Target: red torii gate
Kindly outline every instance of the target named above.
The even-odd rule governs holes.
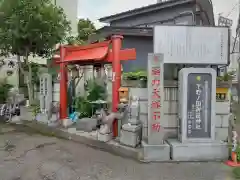
[[[125,49],[121,50],[123,36],[117,35],[113,35],[109,41],[80,46],[60,46],[60,58],[55,58],[55,63],[60,64],[60,119],[63,120],[67,118],[67,71],[66,64],[73,64],[92,65],[98,63],[112,63],[112,77],[113,75],[112,84],[112,111],[116,113],[119,102],[119,95],[118,91],[121,85],[121,65],[120,60],[136,60],[136,49]],[[118,134],[117,130],[118,128],[116,119],[113,124],[113,135],[115,138]],[[112,48],[109,46],[112,45]]]

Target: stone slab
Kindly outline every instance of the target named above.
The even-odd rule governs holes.
[[[171,159],[174,161],[211,161],[226,160],[228,157],[228,144],[221,141],[218,141],[210,143],[181,143],[180,141],[173,139],[166,141],[170,144],[171,150]]]
[[[102,134],[98,131],[97,132],[97,138],[98,140],[103,142],[107,142],[111,140],[112,140],[112,135],[113,137],[112,133]]]
[[[144,141],[142,141],[142,151],[140,156],[140,160],[144,162],[160,162],[169,161],[170,159],[170,148],[169,144],[165,143],[161,145],[150,145],[148,144]]]
[[[120,143],[124,145],[131,146],[129,147],[134,147],[134,148],[138,145],[140,144],[141,140],[141,125],[138,126],[125,124],[125,125],[122,126],[122,130],[120,132]]]
[[[38,115],[37,113],[36,119],[38,122],[48,124],[48,115],[44,113],[39,113]]]
[[[91,132],[91,131],[96,129],[97,123],[97,119],[93,118],[81,118],[83,119],[79,119],[76,123],[76,126],[77,130],[81,130],[89,132]]]
[[[31,121],[35,119],[34,113],[33,113],[31,108],[30,107],[20,106],[20,119],[23,120]]]

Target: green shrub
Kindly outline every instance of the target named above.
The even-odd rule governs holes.
[[[139,70],[140,71],[135,71],[131,72],[123,73],[123,78],[127,80],[147,80],[147,71]]]
[[[240,179],[240,167],[235,167],[232,171],[233,175],[235,179]]]
[[[87,98],[88,101],[104,100],[106,99],[106,88],[101,85],[99,85],[96,81],[92,80],[88,80],[86,84]]]
[[[6,103],[10,89],[14,87],[12,85],[7,83],[6,79],[1,79],[0,82],[0,104]]]
[[[74,99],[74,106],[76,111],[80,113],[80,117],[79,118],[87,117],[91,117],[93,112],[97,111],[96,110],[96,108],[91,102],[99,100],[105,100],[106,98],[106,88],[96,83],[96,81],[92,80],[88,80],[85,87],[87,94],[87,96],[86,97],[82,96],[79,96]]]

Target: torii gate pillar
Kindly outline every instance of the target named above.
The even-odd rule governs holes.
[[[112,71],[112,87],[112,112],[117,112],[117,108],[119,103],[119,91],[121,84],[121,70],[120,55],[120,51],[122,46],[122,42],[123,36],[118,35],[114,35],[113,37],[112,35],[112,50],[113,54]],[[115,138],[118,134],[117,130],[118,128],[117,120],[114,120],[113,127],[113,135]]]

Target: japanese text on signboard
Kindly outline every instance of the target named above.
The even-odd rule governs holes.
[[[211,107],[212,97],[211,99],[212,84],[211,75],[206,73],[207,74],[201,74],[193,73],[188,75],[187,101],[187,137],[190,138],[209,138],[211,135]]]
[[[152,112],[151,110],[152,124],[152,130],[158,132],[159,132],[161,127],[160,128],[161,111],[160,111],[162,106],[161,101],[161,81],[161,67],[159,66],[155,67],[152,67],[151,72],[152,79],[151,86],[151,106]]]
[[[195,90],[196,94],[196,98],[194,103],[192,103],[192,106],[191,111],[188,111],[188,134],[190,134],[192,133],[192,129],[195,129],[200,130],[201,128],[201,120],[202,104],[201,100],[202,92],[201,84],[196,84],[196,88]],[[195,120],[195,123],[192,122]]]

